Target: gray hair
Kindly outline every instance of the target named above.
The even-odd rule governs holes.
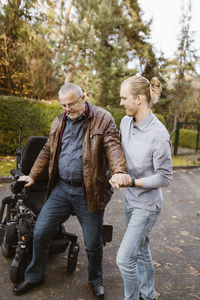
[[[73,91],[77,96],[81,96],[83,95],[83,91],[82,91],[81,87],[73,83],[65,83],[60,89],[58,95],[60,96],[58,97],[65,95],[70,91]]]

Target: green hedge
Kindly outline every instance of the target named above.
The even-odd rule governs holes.
[[[163,116],[163,115],[155,113],[155,114],[160,121],[161,122],[165,125],[166,125],[165,120]]]
[[[120,124],[121,120],[125,115],[125,111],[123,109],[109,107],[105,108],[105,109],[111,113],[115,120],[116,124],[118,128],[119,129]]]
[[[0,96],[0,155],[15,155],[16,149],[18,146],[18,140],[19,128],[20,124],[23,126],[22,131],[22,147],[25,142],[29,136],[34,135],[41,135],[48,136],[49,131],[51,123],[56,116],[62,111],[60,107],[59,103],[54,103],[48,104],[44,102],[35,100],[25,99],[20,97],[4,96]],[[125,114],[124,109],[110,108],[106,108],[113,116],[116,122],[118,129],[120,124],[121,120]],[[164,119],[162,115],[157,115],[160,121],[164,123]]]
[[[188,148],[192,149],[196,149],[196,148],[197,130],[181,129],[180,129],[179,132],[179,140],[178,147]],[[175,134],[172,138],[172,143],[174,146],[175,138]]]
[[[20,124],[23,126],[22,131],[22,146],[30,135],[48,135],[50,127],[52,121],[61,111],[60,107],[58,103],[47,104],[40,101],[24,99],[19,97],[4,97],[0,97],[0,154],[7,155],[14,155],[18,146],[18,140],[19,128]]]

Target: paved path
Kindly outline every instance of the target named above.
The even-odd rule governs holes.
[[[193,300],[200,299],[200,189],[200,169],[194,169],[192,170],[178,170],[174,173],[173,180],[170,186],[163,190],[165,199],[163,211],[157,224],[154,228],[150,237],[152,254],[155,266],[156,278],[156,289],[160,294],[160,300]],[[10,260],[4,258],[0,252],[0,300],[11,300],[15,299],[26,300],[34,299],[35,300],[46,299],[51,300],[55,299],[76,300],[95,300],[87,283],[87,262],[80,228],[75,216],[71,218],[67,223],[67,230],[78,234],[81,247],[79,257],[78,265],[74,274],[70,275],[66,273],[66,267],[67,261],[65,253],[51,257],[48,264],[46,275],[46,281],[44,285],[23,296],[17,297],[13,295],[12,290],[13,285],[9,279],[9,272]],[[104,250],[104,262],[105,300],[123,300],[123,284],[115,262],[116,253],[123,235],[125,229],[124,222],[124,212],[123,189],[114,193],[113,198],[106,210],[105,223],[114,225],[114,232],[113,241],[107,244]],[[0,187],[0,198],[9,193],[9,184],[2,184]]]

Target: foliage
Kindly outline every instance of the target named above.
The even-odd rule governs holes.
[[[154,75],[157,61],[151,44],[147,41],[150,35],[150,22],[142,21],[142,12],[137,0],[132,1],[128,0],[119,1],[115,0],[91,0],[87,1],[81,0],[69,0],[66,5],[64,0],[59,1],[51,0],[30,0],[26,1],[20,0],[11,0],[5,2],[0,11],[0,53],[2,58],[0,62],[0,90],[1,94],[25,96],[35,98],[47,98],[55,95],[64,79],[73,81],[82,86],[91,102],[105,106],[114,106],[118,105],[119,86],[123,79],[139,71],[149,78]]]
[[[11,0],[6,4],[4,5],[0,11],[0,92],[1,94],[25,96],[27,97],[38,98],[47,97],[54,86],[52,78],[53,70],[52,65],[53,53],[50,47],[50,45],[45,38],[45,28],[40,27],[45,21],[45,15],[41,13],[36,0],[30,0],[26,1],[20,0]]]
[[[125,114],[124,110],[119,108],[107,107],[106,110],[107,110],[111,113],[114,118],[118,129],[119,129],[121,120],[125,115]]]
[[[15,157],[9,156],[0,156],[0,177],[5,177],[10,175],[10,171],[11,169],[15,169],[16,167],[16,161]]]
[[[198,130],[183,129],[183,128],[179,130],[179,141],[178,146],[181,147],[185,148],[196,149],[197,131]],[[172,138],[172,142],[174,145],[175,139],[175,134]]]
[[[164,109],[167,122],[171,125],[171,130],[175,129],[177,121],[195,121],[199,120],[199,110],[200,104],[199,91],[200,87],[198,81],[199,83],[199,77],[197,73],[198,57],[194,48],[193,49],[194,36],[194,32],[190,29],[191,19],[191,15],[192,11],[191,0],[187,0],[187,7],[182,6],[182,16],[180,22],[180,31],[178,47],[175,53],[175,58],[171,59],[166,66],[166,80],[168,80],[168,85],[167,100]],[[190,120],[192,116],[193,120]]]
[[[145,24],[142,20],[141,15],[141,11],[137,0],[131,1],[103,0],[91,0],[87,1],[81,0],[74,0],[73,5],[74,11],[66,27],[66,31],[62,40],[63,47],[59,49],[59,58],[56,65],[61,65],[66,75],[66,80],[76,82],[81,85],[90,101],[105,107],[110,106],[119,106],[119,87],[121,82],[126,78],[137,73],[139,71],[143,71],[147,74],[151,70],[151,74],[157,64],[151,45],[147,42],[150,32],[149,23]],[[147,68],[150,64],[151,68]]]
[[[66,81],[72,81],[80,85],[84,90],[90,102],[109,109],[119,107],[119,92],[121,82],[128,77],[139,73],[150,79],[156,75],[161,81],[163,88],[162,96],[159,102],[154,106],[154,112],[163,116],[170,131],[174,129],[177,121],[198,121],[200,117],[200,108],[199,59],[193,46],[195,34],[190,27],[192,15],[191,0],[185,1],[187,7],[182,7],[182,14],[180,25],[179,43],[173,58],[169,60],[164,57],[163,53],[156,53],[154,48],[149,41],[151,32],[151,20],[145,21],[138,0],[67,0],[26,0],[4,0],[0,5],[0,94],[20,96],[36,99],[54,99],[61,85]]]
[[[196,155],[192,155],[184,156],[180,155],[182,156],[173,156],[172,159],[172,165],[173,167],[182,166],[188,166],[199,165],[200,163],[197,159]]]
[[[16,149],[18,146],[18,142],[19,126],[22,125],[22,145],[24,144],[29,136],[34,135],[48,136],[50,127],[52,122],[54,118],[62,112],[62,111],[58,102],[48,104],[44,102],[27,99],[20,97],[5,96],[0,98],[0,140],[0,154],[7,155],[11,155],[15,154]],[[124,115],[124,111],[119,109],[112,108],[110,111],[113,116],[116,120],[118,127],[120,123],[121,119]]]
[[[26,141],[29,136],[34,135],[48,135],[50,127],[52,121],[61,111],[60,107],[58,103],[47,104],[43,102],[39,101],[31,100],[25,100],[19,97],[0,97],[0,129],[1,127],[0,136],[0,154],[14,154],[18,145],[18,138],[19,126],[22,125],[23,127],[22,131],[23,135],[22,144]]]
[[[165,126],[166,124],[165,120],[163,116],[163,115],[155,113],[155,114],[160,122],[164,124]]]
[[[0,98],[0,141],[0,154],[6,155],[7,154],[14,154],[18,146],[18,142],[19,126],[22,125],[22,146],[30,135],[41,135],[48,136],[50,127],[52,122],[54,118],[62,112],[62,111],[58,102],[54,103],[47,103],[40,101],[25,99],[21,97],[4,96]],[[122,118],[124,117],[125,113],[123,109],[108,107],[107,110],[111,113],[115,120],[118,130]],[[164,123],[164,119],[162,115],[156,114],[160,121]]]

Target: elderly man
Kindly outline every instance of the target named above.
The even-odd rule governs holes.
[[[49,168],[48,200],[45,203],[40,213],[35,226],[34,233],[32,261],[26,269],[24,281],[15,286],[13,290],[16,295],[24,294],[33,288],[43,283],[44,279],[44,273],[48,258],[48,249],[54,229],[69,218],[73,209],[82,228],[88,260],[88,279],[95,296],[102,299],[104,295],[104,291],[102,271],[103,243],[102,245],[102,230],[104,211],[106,205],[110,199],[112,194],[108,180],[107,175],[109,167],[117,182],[122,186],[131,185],[131,179],[127,173],[125,159],[121,147],[115,123],[110,113],[85,101],[85,97],[81,88],[75,84],[71,83],[66,83],[61,88],[59,92],[59,100],[64,112],[54,119],[52,124],[48,140],[39,155],[29,175],[20,179],[27,181],[26,186],[30,186],[45,169]]]

